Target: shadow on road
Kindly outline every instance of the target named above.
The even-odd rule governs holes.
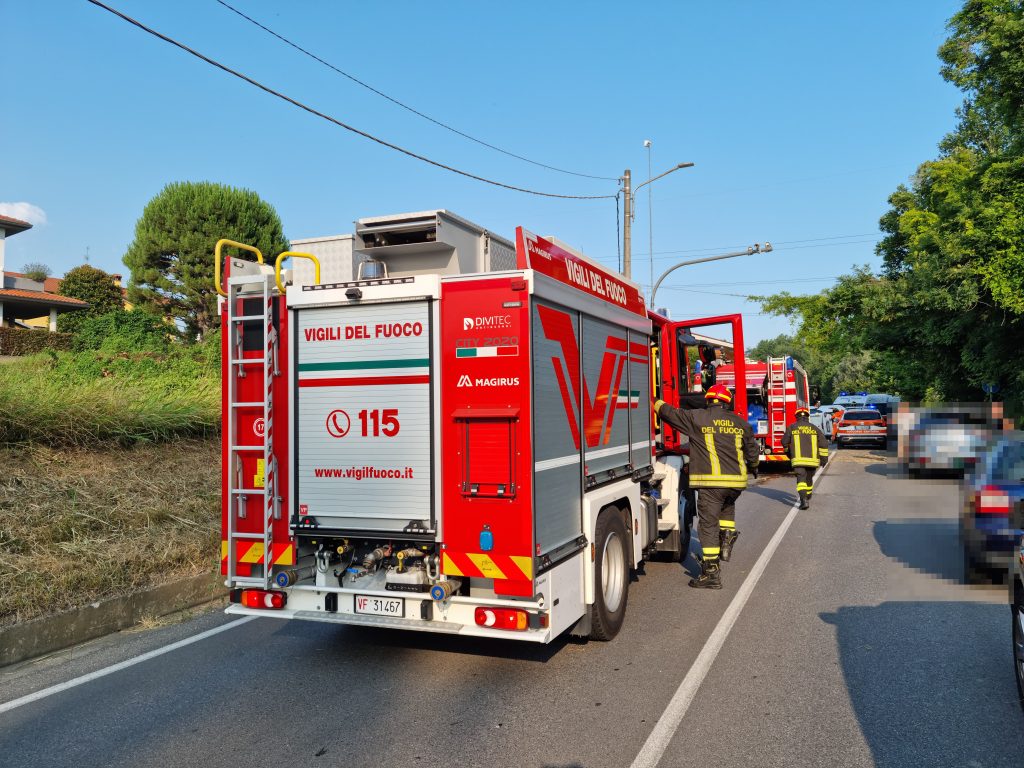
[[[587,640],[563,635],[546,645],[491,639],[483,642],[478,638],[419,632],[397,632],[392,629],[356,626],[337,626],[335,641],[340,652],[347,657],[360,654],[376,657],[414,652],[446,653],[503,659],[514,658],[518,661],[548,663],[565,645],[584,644]]]
[[[973,766],[1019,768],[1024,761],[1024,725],[1015,687],[1011,650],[1010,617],[1005,605],[949,602],[888,602],[875,607],[844,607],[833,613],[820,614],[823,621],[835,627],[840,661],[850,699],[877,768],[904,768],[908,766]]]
[[[963,582],[963,560],[959,537],[959,523],[956,519],[932,518],[910,518],[878,521],[873,525],[873,535],[884,555],[896,559],[919,572],[955,582]]]
[[[869,473],[889,478],[893,478],[902,477],[899,469],[895,464],[885,463],[874,463],[865,466],[865,471]]]
[[[795,484],[794,487],[794,492],[790,492],[776,488],[765,487],[761,486],[755,486],[747,489],[746,493],[757,496],[761,496],[768,499],[790,505],[796,503],[797,499],[795,492]]]

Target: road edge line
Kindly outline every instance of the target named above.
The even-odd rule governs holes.
[[[122,670],[208,638],[220,633],[238,627],[260,617],[248,616],[205,631],[201,633],[153,650],[135,657],[41,690],[4,703],[0,704],[0,714],[4,713],[69,689]]]
[[[777,529],[717,624],[632,763],[630,768],[656,768],[668,747],[696,694],[718,655],[742,610],[775,552],[799,511],[799,506],[795,503]],[[838,452],[830,452],[830,457],[821,471],[820,477],[824,476]]]

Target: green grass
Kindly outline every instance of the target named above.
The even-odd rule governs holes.
[[[221,418],[219,348],[213,343],[188,347],[174,345],[166,352],[131,353],[94,351],[42,353],[0,366],[0,444],[30,443],[58,447],[93,446],[105,443],[121,445],[183,437],[202,437],[218,433]]]
[[[102,348],[73,352],[48,352],[0,364],[0,552],[0,625],[14,623],[188,576],[216,571],[220,549],[220,443],[221,399],[218,341],[189,346],[161,342],[149,351],[119,351],[113,335]]]

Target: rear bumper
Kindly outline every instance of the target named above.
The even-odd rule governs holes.
[[[230,604],[225,612],[229,614],[314,621],[325,623],[376,627],[540,643],[550,642],[553,638],[550,627],[517,631],[501,630],[478,626],[474,619],[475,608],[481,605],[524,609],[532,613],[546,613],[540,602],[512,600],[453,597],[446,601],[436,602],[425,595],[391,592],[359,592],[359,594],[389,598],[402,597],[405,601],[404,617],[382,616],[356,613],[354,607],[356,593],[352,591],[309,587],[294,587],[285,591],[288,595],[286,608],[280,610],[247,608],[238,604]],[[326,610],[327,597],[332,594],[337,595],[337,611]]]
[[[1015,536],[1009,533],[1003,534],[990,533],[973,528],[963,528],[961,532],[963,545],[973,561],[990,569],[1002,572],[1008,569],[1015,553]]]
[[[844,433],[840,433],[836,438],[836,442],[843,444],[867,443],[872,444],[887,442],[888,438],[885,432],[879,432],[877,433],[858,433],[854,434]]]

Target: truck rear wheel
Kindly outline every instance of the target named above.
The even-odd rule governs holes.
[[[628,550],[628,535],[620,510],[611,506],[601,512],[597,522],[595,540],[595,601],[591,608],[591,639],[610,640],[616,636],[623,624],[627,604],[630,573]]]

